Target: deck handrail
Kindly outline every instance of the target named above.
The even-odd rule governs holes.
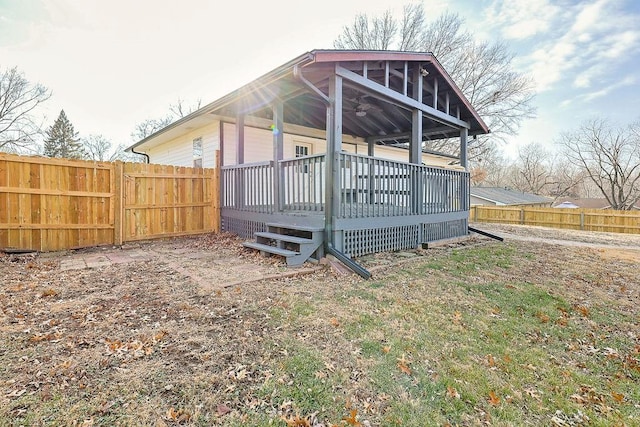
[[[281,198],[281,208],[286,211],[292,210],[306,212],[323,212],[325,207],[325,202],[326,154],[317,154],[282,160],[278,162],[282,183],[280,188]]]
[[[468,211],[470,180],[468,171],[448,169],[436,166],[429,166],[342,152],[339,156],[340,175],[339,180],[339,195],[333,199],[338,201],[335,207],[337,217],[343,219],[439,214]],[[326,157],[325,153],[289,159],[226,166],[222,168],[223,208],[262,213],[291,212],[325,213]]]
[[[274,197],[274,161],[265,161],[246,164],[225,166],[221,167],[222,203],[222,208],[230,208],[242,211],[264,213],[272,213],[276,208]]]
[[[435,214],[465,211],[469,210],[469,172],[438,167],[414,164],[400,161],[377,158],[358,154],[340,153],[340,186],[341,192],[338,198],[338,218],[359,218]]]
[[[271,165],[273,164],[273,160],[270,160],[266,161],[262,161],[258,162],[246,163],[234,165],[225,165],[221,167],[221,170],[242,169],[249,167],[264,166]]]

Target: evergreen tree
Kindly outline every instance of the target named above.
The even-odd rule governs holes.
[[[71,158],[76,159],[83,158],[85,154],[82,146],[79,142],[78,134],[62,109],[60,114],[52,126],[47,129],[46,133],[47,137],[44,143],[44,155],[48,157],[65,158]]]

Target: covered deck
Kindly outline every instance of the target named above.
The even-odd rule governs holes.
[[[469,172],[405,163],[361,155],[338,153],[336,163],[341,165],[337,192],[332,192],[334,246],[352,258],[370,253],[416,247],[423,243],[466,235],[469,206]],[[223,228],[250,239],[257,232],[265,232],[267,223],[277,223],[325,228],[327,211],[326,154],[291,159],[222,167],[223,192],[222,208]]]
[[[286,256],[297,264],[303,262],[305,254],[316,255],[324,249],[346,259],[376,252],[412,248],[424,243],[467,235],[470,193],[467,153],[469,140],[490,131],[433,54],[421,52],[332,50],[313,50],[294,59],[173,123],[132,146],[160,163],[221,167],[221,216],[223,229],[255,241],[244,245]]]
[[[417,247],[422,243],[468,235],[469,175],[467,171],[467,146],[469,137],[488,132],[487,127],[432,54],[409,52],[315,50],[299,57],[206,107],[208,113],[235,125],[235,135],[221,135],[221,151],[232,150],[236,160],[222,166],[222,228],[250,239],[257,234],[272,234],[268,224],[311,227],[322,232],[323,245],[353,257],[376,252]],[[284,159],[284,133],[303,133],[309,130],[324,131],[325,153]],[[272,157],[256,163],[245,163],[245,123],[272,129]],[[406,161],[380,157],[381,147],[393,147],[406,153]],[[434,153],[430,151],[432,140],[448,140],[451,147],[450,153]],[[355,154],[344,150],[343,144],[346,140],[365,149]],[[437,167],[430,163],[434,155],[447,157],[448,163]],[[283,249],[284,243],[270,242]]]

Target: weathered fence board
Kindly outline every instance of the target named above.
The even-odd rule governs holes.
[[[623,233],[640,234],[640,211],[624,211],[589,209],[572,209],[536,208],[505,206],[496,207],[478,206],[472,206],[470,216],[471,221],[481,222],[530,225],[557,228],[590,231]]]
[[[116,162],[98,162],[19,156],[0,153],[0,248],[10,248],[48,251],[122,243],[128,241],[220,231],[219,204],[219,170]]]

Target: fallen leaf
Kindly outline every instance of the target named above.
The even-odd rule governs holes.
[[[166,418],[172,421],[174,421],[178,423],[184,423],[188,422],[191,418],[191,414],[188,412],[181,409],[176,410],[172,407],[166,411]]]
[[[386,354],[387,352],[388,354],[391,348],[390,346],[383,346],[382,348],[382,352]]]
[[[231,412],[231,409],[227,406],[224,404],[218,404],[216,410],[216,415],[219,417],[221,417]]]
[[[451,398],[460,399],[460,395],[454,387],[448,386],[447,387],[447,396]]]
[[[42,292],[41,297],[45,298],[46,297],[51,297],[59,295],[57,294],[59,293],[55,290],[50,288]]]
[[[577,403],[582,404],[586,403],[586,399],[580,395],[578,394],[572,394],[569,398]]]
[[[495,367],[496,365],[495,358],[490,354],[488,354],[487,357],[487,362],[490,367]]]
[[[588,308],[584,306],[576,306],[575,309],[581,313],[583,317],[588,317],[589,315],[589,308]]]
[[[329,321],[332,326],[336,327],[340,326],[340,325],[339,321],[335,318],[331,318]]]
[[[462,319],[462,315],[460,311],[454,311],[453,322],[455,324],[461,324]]]
[[[283,415],[281,418],[286,423],[287,427],[311,427],[311,425],[308,419],[306,418],[302,418],[297,414],[294,416],[289,417],[285,418]]]
[[[343,418],[342,420],[346,422],[348,425],[357,426],[362,426],[362,422],[361,424],[357,419],[357,411],[356,409],[352,409],[349,416]]]
[[[403,353],[402,357],[397,359],[398,361],[397,365],[400,370],[404,373],[408,375],[411,375],[411,370],[408,365],[408,361],[405,359],[405,355]]]
[[[612,391],[611,394],[615,401],[619,403],[622,403],[624,400],[624,395],[621,393],[619,393]]]
[[[155,342],[156,341],[160,341],[165,338],[168,334],[168,332],[164,330],[159,331],[154,337]]]
[[[411,369],[405,364],[403,364],[399,362],[398,365],[399,369],[404,373],[408,375],[411,375]]]
[[[489,398],[488,400],[491,405],[496,406],[500,403],[500,399],[496,394],[494,391],[490,391],[489,394]]]
[[[541,312],[537,312],[536,316],[540,321],[542,323],[548,323],[550,319],[551,318],[547,315]]]

